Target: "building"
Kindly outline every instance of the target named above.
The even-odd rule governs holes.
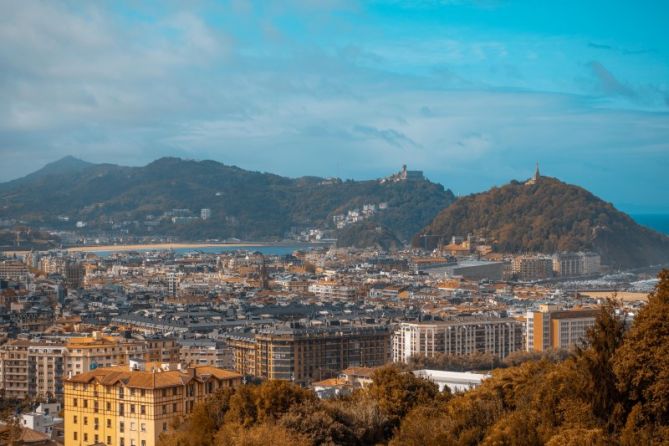
[[[100,367],[108,367],[123,364],[127,364],[131,358],[145,358],[147,353],[147,346],[145,342],[139,340],[110,336],[104,336],[98,332],[93,332],[93,336],[87,337],[71,338],[66,341],[67,355],[65,366],[65,372],[69,376],[90,371]]]
[[[68,289],[79,289],[82,285],[85,274],[85,271],[82,263],[81,262],[69,260],[65,264],[63,274],[65,278]]]
[[[387,326],[363,324],[312,326],[294,323],[259,330],[254,334],[248,334],[229,336],[228,343],[232,350],[236,371],[243,374],[270,379],[289,380],[304,385],[338,375],[340,371],[352,366],[375,367],[386,363],[391,359],[390,342],[390,331]]]
[[[482,381],[492,376],[488,374],[480,374],[468,372],[456,372],[448,371],[423,369],[413,371],[414,375],[431,381],[438,385],[439,391],[443,391],[446,386],[454,393],[459,392],[464,392],[477,387],[481,384]]]
[[[561,311],[557,305],[542,304],[538,311],[528,311],[526,317],[526,350],[531,351],[543,351],[563,349],[568,349],[584,340],[588,329],[594,326],[597,313],[596,309],[567,310]]]
[[[24,282],[27,280],[29,271],[27,265],[17,260],[5,260],[0,262],[0,279],[9,279]]]
[[[209,220],[211,217],[211,209],[207,208],[202,208],[200,212],[200,218],[203,220]]]
[[[203,339],[185,339],[179,341],[180,346],[179,357],[181,363],[191,366],[197,366],[208,365],[220,368],[229,369],[234,369],[234,364],[232,351],[225,342],[205,338]]]
[[[318,297],[325,300],[344,300],[355,299],[357,295],[357,290],[355,287],[341,284],[336,282],[328,281],[319,281],[308,286],[309,292],[313,293]]]
[[[62,397],[63,392],[62,383],[64,368],[65,346],[61,343],[34,342],[23,340],[14,340],[6,343],[0,347],[0,387],[4,392],[4,396],[21,399],[38,396],[53,398]]]
[[[155,446],[161,433],[167,432],[172,419],[191,413],[195,405],[220,388],[239,385],[242,379],[240,374],[209,366],[181,369],[165,364],[155,364],[132,361],[129,365],[98,369],[74,376],[65,381],[64,415],[65,423],[65,446],[84,446],[98,444],[112,446]]]
[[[553,269],[556,275],[560,277],[567,277],[596,274],[601,271],[601,258],[599,254],[592,252],[580,252],[574,253],[566,252],[553,255]]]
[[[553,260],[551,257],[538,255],[534,256],[528,255],[521,255],[513,258],[511,267],[512,273],[518,280],[527,281],[546,279],[552,277],[553,273]]]
[[[464,355],[478,353],[489,353],[502,358],[515,351],[522,350],[524,345],[523,324],[515,319],[507,318],[489,319],[467,318],[456,320],[433,322],[401,323],[394,333],[392,342],[394,362],[408,362],[411,357],[421,355],[431,357],[438,353],[450,355]]]
[[[58,427],[63,423],[63,419],[58,417],[61,409],[60,403],[40,403],[33,413],[32,412],[21,414],[21,419],[20,421],[21,427],[30,429],[47,435],[52,438],[55,437]]]

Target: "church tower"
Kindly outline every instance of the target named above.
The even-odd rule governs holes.
[[[535,172],[532,178],[528,180],[525,184],[528,185],[532,185],[537,184],[540,178],[539,164],[537,160]]]

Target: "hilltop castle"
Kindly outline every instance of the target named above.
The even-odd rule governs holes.
[[[423,180],[424,176],[423,171],[413,170],[407,170],[406,164],[402,165],[402,170],[390,176],[381,179],[380,183],[392,182],[411,181],[416,181]]]

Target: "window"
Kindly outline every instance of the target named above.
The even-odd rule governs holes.
[[[165,422],[163,422],[163,431],[167,431],[167,423]]]
[[[119,424],[119,432],[122,433],[124,432],[124,423],[122,420]]]
[[[133,414],[135,413],[135,406],[136,405],[132,404],[130,406],[130,413]]]
[[[99,443],[99,438],[98,434],[95,434],[94,437],[94,443],[97,443],[95,444]]]
[[[140,408],[140,413],[143,415],[147,414],[146,413],[146,407],[145,405],[141,405]]]
[[[162,412],[163,416],[165,414],[167,414],[167,405],[163,405],[162,408]]]
[[[142,432],[146,432],[146,425],[145,423],[141,423],[140,427],[140,431]]]
[[[85,399],[83,401],[83,408],[88,408],[88,401],[89,400]]]
[[[135,439],[131,439],[130,442],[131,442],[131,446],[136,446]]]
[[[77,415],[74,415],[73,418],[73,424],[77,424]]]
[[[106,409],[107,411],[111,411],[111,404],[110,402],[106,402]]]
[[[145,395],[145,389],[141,389],[140,394],[143,398]]]
[[[177,403],[173,403],[173,412],[177,412]]]
[[[94,401],[94,412],[97,413],[98,411],[98,401]]]
[[[98,430],[99,425],[99,421],[97,417],[94,420],[94,429],[97,430]]]
[[[141,440],[141,446],[146,446],[146,442],[145,440]]]
[[[130,396],[135,396],[135,389],[133,388],[134,389],[130,389]]]
[[[106,444],[109,445],[111,445],[111,436],[107,436],[107,440]]]
[[[88,418],[86,417],[83,418],[83,423],[84,425],[88,425]]]
[[[78,402],[77,398],[74,398],[73,401],[73,406],[76,407],[78,406]]]
[[[175,397],[178,393],[178,389],[179,388],[175,387],[173,389],[173,394]]]
[[[134,431],[136,430],[136,426],[135,422],[131,422],[130,425],[130,431]]]
[[[162,390],[162,396],[165,397],[167,396],[167,389],[165,388],[163,389]]]
[[[119,403],[119,416],[124,416],[124,405],[123,403]]]
[[[89,434],[85,433],[84,432],[83,437],[84,442],[87,442],[88,440],[88,435]]]
[[[107,428],[111,428],[111,419],[107,419],[107,424],[106,422]]]
[[[73,439],[76,441],[78,438],[78,434],[75,430],[73,433]]]
[[[125,438],[121,437],[119,439],[119,446],[124,446],[125,444],[124,439]]]

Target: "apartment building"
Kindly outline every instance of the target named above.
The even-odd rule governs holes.
[[[525,281],[545,279],[551,277],[553,274],[553,258],[546,256],[537,256],[521,255],[513,258],[511,265],[512,273],[517,279]]]
[[[355,299],[357,295],[357,290],[354,286],[344,285],[337,282],[327,281],[319,281],[308,286],[309,292],[313,293],[318,297],[325,300],[348,300]]]
[[[183,369],[165,364],[156,364],[132,361],[129,365],[97,369],[68,378],[64,384],[65,393],[64,404],[65,446],[83,446],[103,444],[109,446],[155,446],[160,435],[168,431],[171,419],[191,413],[196,404],[222,387],[235,386],[241,383],[242,377],[237,373],[209,366],[196,367]]]
[[[228,342],[233,354],[236,371],[240,373],[270,379],[290,380],[305,385],[312,382],[335,376],[342,370],[352,366],[375,367],[386,363],[391,359],[390,340],[390,331],[387,326],[358,324],[327,326],[307,326],[293,323],[260,330],[254,334],[230,336]]]
[[[64,341],[39,341],[17,340],[9,341],[0,347],[0,387],[7,397],[21,398],[41,396],[49,396],[61,398],[63,394],[63,382],[65,378],[102,367],[108,367],[128,363],[131,358],[140,358],[147,361],[174,362],[179,361],[179,346],[174,339],[162,339],[140,340],[108,336],[95,332],[92,337],[84,337],[70,338]]]
[[[86,337],[72,338],[68,339],[66,345],[68,353],[65,365],[65,372],[69,375],[73,375],[89,371],[99,367],[109,367],[114,365],[125,364],[132,358],[144,358],[147,353],[147,344],[143,341],[110,336],[104,336],[98,332],[94,332],[91,337]]]
[[[531,351],[542,351],[562,349],[568,349],[585,339],[588,329],[594,326],[597,313],[597,309],[585,309],[561,311],[557,305],[542,304],[538,311],[528,311],[526,317],[526,350]]]
[[[26,281],[28,276],[29,271],[27,265],[19,261],[15,260],[5,260],[0,262],[0,279],[11,279],[21,281]]]
[[[178,341],[180,345],[179,356],[180,360],[183,364],[190,365],[208,365],[221,368],[228,369],[234,368],[234,364],[231,350],[225,342],[208,339],[190,339]]]
[[[585,275],[595,274],[601,272],[601,258],[599,254],[592,252],[578,252],[576,253],[566,252],[553,255],[553,269],[556,275],[561,277],[565,277]]]
[[[450,355],[462,355],[478,353],[490,353],[502,358],[515,351],[522,350],[524,345],[523,324],[515,319],[507,318],[491,319],[467,318],[456,320],[422,323],[401,323],[394,333],[392,341],[394,362],[407,362],[413,356],[422,355],[431,357],[438,353]]]

